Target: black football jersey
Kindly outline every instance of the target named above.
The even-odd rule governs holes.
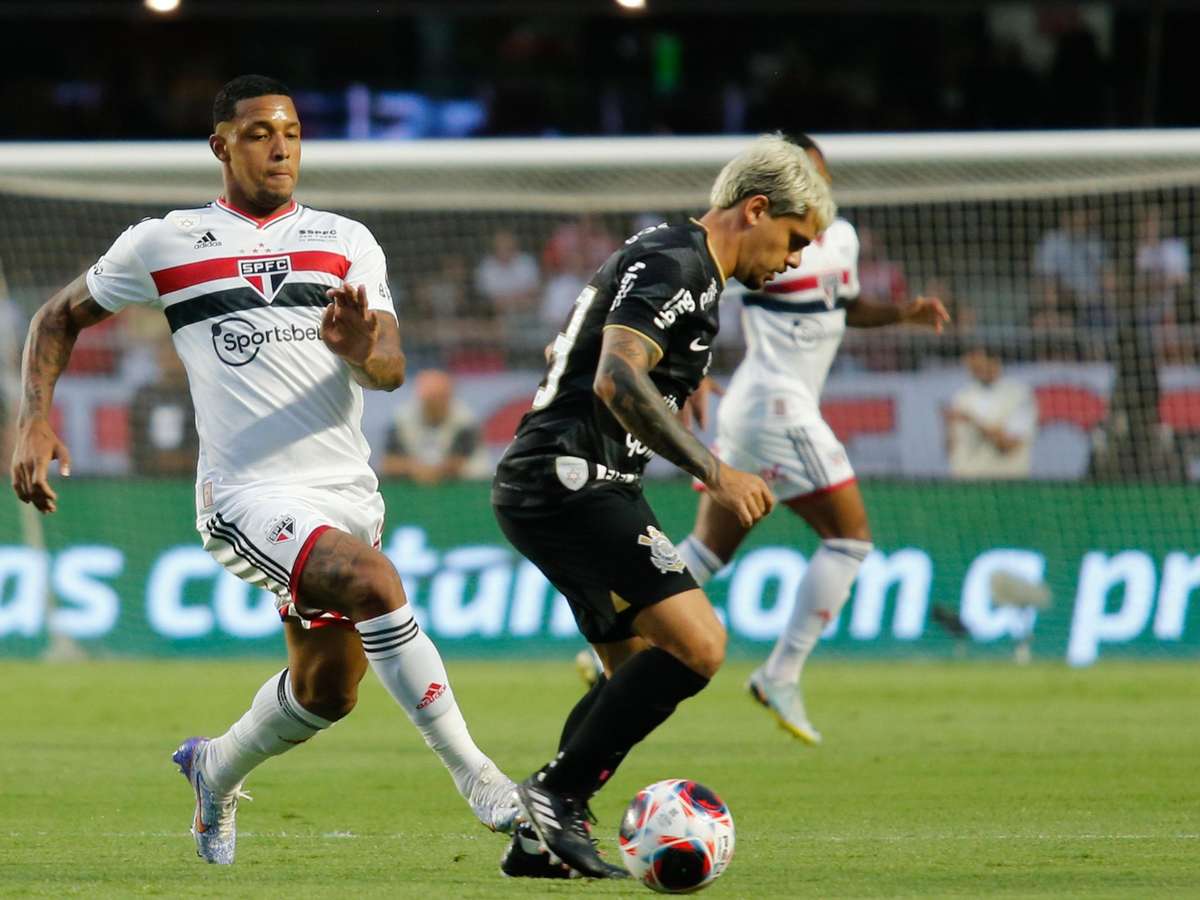
[[[581,293],[564,328],[555,341],[551,360],[534,400],[499,465],[493,485],[493,501],[499,505],[531,506],[555,503],[570,494],[614,482],[637,485],[652,451],[624,429],[593,390],[604,328],[612,326],[628,327],[659,345],[663,354],[649,375],[670,408],[678,410],[707,373],[712,358],[711,345],[718,329],[718,301],[725,281],[710,248],[705,227],[694,221],[676,226],[661,225],[641,231],[610,256]]]

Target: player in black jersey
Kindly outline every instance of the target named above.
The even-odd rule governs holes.
[[[564,330],[556,339],[545,378],[496,472],[493,505],[504,534],[568,599],[580,630],[602,659],[606,673],[568,715],[556,757],[518,787],[518,799],[538,838],[569,867],[594,878],[623,873],[597,856],[587,822],[587,799],[606,782],[629,750],[669,716],[678,703],[702,690],[723,662],[726,637],[723,627],[642,495],[640,479],[648,458],[656,452],[705,484],[711,498],[736,514],[748,527],[769,512],[775,500],[760,477],[724,466],[680,421],[678,414],[707,373],[718,323],[717,306],[727,276],[755,289],[799,260],[801,250],[833,220],[835,211],[828,189],[803,149],[778,136],[762,136],[723,169],[713,186],[710,209],[697,221],[642,230],[610,257],[579,296]],[[501,866],[507,874],[527,874],[518,834]],[[545,874],[566,874],[566,869],[547,866]]]

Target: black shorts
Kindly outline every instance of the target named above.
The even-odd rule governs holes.
[[[638,487],[604,484],[550,507],[494,506],[495,515],[506,537],[520,553],[534,563],[567,599],[582,635],[591,643],[608,643],[633,637],[632,621],[639,611],[675,595],[698,587]]]

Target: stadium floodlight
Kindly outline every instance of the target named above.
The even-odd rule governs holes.
[[[643,10],[646,6],[646,0],[616,0],[617,5],[625,9],[634,10]]]
[[[181,0],[144,0],[144,5],[151,11],[160,14],[167,14],[175,12],[180,6]]]

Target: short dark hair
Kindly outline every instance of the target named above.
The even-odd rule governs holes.
[[[790,142],[798,146],[807,151],[812,150],[816,151],[820,156],[824,157],[824,153],[818,144],[808,134],[801,132],[784,133],[784,137]]]
[[[232,120],[236,114],[237,103],[242,100],[269,95],[278,95],[291,97],[291,91],[285,84],[276,79],[261,75],[250,74],[238,76],[226,83],[215,96],[213,107],[213,121],[214,129],[219,122]]]

